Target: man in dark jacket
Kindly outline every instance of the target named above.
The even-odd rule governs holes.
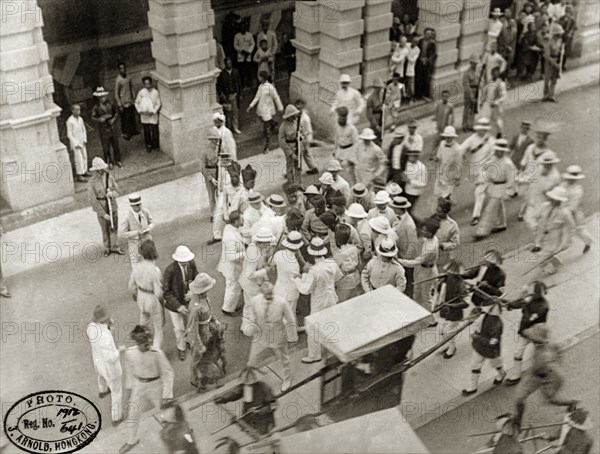
[[[486,360],[497,370],[497,375],[494,381],[495,386],[501,384],[507,374],[503,367],[501,353],[501,340],[503,329],[503,323],[500,315],[502,310],[500,304],[497,303],[492,305],[488,312],[484,312],[479,318],[475,324],[475,331],[472,335],[473,359],[471,374],[470,386],[462,391],[462,394],[466,396],[476,393],[482,367]]]
[[[506,275],[500,267],[502,260],[500,251],[496,250],[491,250],[484,255],[482,265],[462,274],[463,279],[474,279],[474,285],[487,294],[491,296],[500,296],[503,292],[505,284]],[[480,293],[475,292],[472,297],[472,303],[476,306],[486,305],[486,299]]]
[[[185,332],[187,324],[188,305],[190,297],[187,294],[189,290],[189,285],[195,278],[198,273],[196,265],[194,261],[195,255],[185,246],[178,246],[172,257],[174,261],[165,269],[163,279],[163,295],[165,302],[165,306],[169,311],[175,334],[178,353],[180,361],[185,360],[186,352]]]
[[[178,454],[199,454],[193,435],[193,431],[186,420],[182,407],[176,401],[171,401],[163,406],[160,416],[162,427],[160,435],[163,442],[166,446],[169,453]]]
[[[223,111],[226,117],[226,126],[236,134],[240,134],[238,117],[239,107],[239,103],[241,100],[242,91],[240,75],[238,70],[232,66],[232,58],[228,56],[225,61],[225,69],[219,74],[216,85],[219,103],[223,106]]]
[[[593,442],[593,438],[586,432],[593,428],[593,424],[589,417],[589,412],[582,408],[578,408],[573,411],[565,418],[565,422],[556,433],[547,438],[548,440],[555,441],[558,448],[557,454],[588,454],[592,452]]]
[[[533,285],[533,293],[508,303],[508,310],[518,309],[522,309],[522,316],[518,332],[519,335],[518,342],[514,355],[514,375],[507,380],[506,384],[510,386],[518,383],[521,377],[522,361],[525,351],[528,345],[533,342],[530,335],[535,335],[535,330],[546,324],[549,308],[548,302],[545,297],[546,293],[546,287],[544,283],[540,281],[536,281]]]
[[[467,299],[468,293],[461,275],[465,272],[463,265],[457,261],[450,261],[445,268],[446,276],[440,280],[436,288],[437,306],[441,307],[440,312],[441,318],[445,320],[443,327],[443,334],[445,336],[457,329],[463,319],[463,310],[468,307]],[[447,359],[451,358],[456,353],[456,340],[454,338],[448,342],[448,347],[444,352],[443,357]]]
[[[511,151],[510,157],[513,162],[519,171],[521,168],[521,162],[523,158],[525,151],[531,144],[535,143],[534,139],[529,135],[530,128],[531,126],[531,122],[524,119],[521,123],[520,132],[513,137],[509,143],[509,147]]]
[[[275,425],[274,412],[274,405],[276,400],[270,387],[264,382],[260,380],[260,374],[259,370],[253,367],[248,367],[240,373],[240,380],[242,383],[227,393],[215,399],[215,403],[219,404],[223,404],[243,399],[242,410],[242,417],[235,420],[245,431],[256,432],[261,435],[265,435],[269,433]]]

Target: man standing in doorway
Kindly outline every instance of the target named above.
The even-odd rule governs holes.
[[[97,122],[105,161],[111,170],[114,163],[122,168],[118,135],[117,130],[114,124],[118,114],[117,108],[108,100],[108,96],[109,92],[102,87],[98,87],[92,95],[98,99],[97,104],[93,107],[91,117],[93,121]],[[110,151],[112,146],[112,155]]]
[[[119,111],[121,119],[121,132],[124,139],[128,140],[133,136],[138,134],[136,116],[136,112],[134,104],[133,84],[131,78],[126,71],[126,64],[123,62],[119,62],[117,66],[119,74],[117,75],[115,83],[115,98]]]
[[[144,76],[142,79],[144,87],[138,93],[135,103],[136,108],[140,115],[141,122],[143,127],[146,150],[149,154],[153,149],[159,151],[159,138],[158,113],[161,107],[160,95],[157,89],[153,87],[153,79],[149,76]]]
[[[227,127],[235,133],[240,134],[238,117],[239,113],[239,103],[241,100],[242,91],[240,73],[233,65],[231,57],[225,58],[225,69],[219,75],[217,82],[217,92],[220,104],[222,105],[226,120]]]
[[[72,114],[66,122],[67,128],[67,135],[69,139],[70,146],[73,152],[76,176],[76,181],[81,182],[86,182],[85,176],[88,176],[88,161],[86,145],[87,143],[87,134],[84,122],[80,115],[81,109],[79,104],[73,104],[71,110],[72,110]]]

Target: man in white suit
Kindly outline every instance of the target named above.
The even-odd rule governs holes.
[[[67,135],[69,139],[70,147],[73,153],[75,166],[76,181],[81,182],[86,182],[85,176],[89,176],[88,169],[88,161],[86,145],[87,143],[87,131],[83,120],[80,115],[81,109],[78,104],[72,104],[72,115],[68,119],[66,123],[67,127]]]
[[[244,224],[243,215],[238,211],[232,211],[229,216],[229,222],[225,227],[223,231],[222,248],[221,258],[218,267],[218,271],[225,277],[225,291],[222,312],[227,315],[234,315],[240,298],[242,289],[239,280],[243,267],[243,262],[245,255],[245,242],[239,228]]]
[[[111,409],[111,414],[113,426],[119,424],[122,420],[122,375],[123,373],[120,361],[120,354],[115,345],[113,335],[110,329],[113,322],[103,306],[99,305],[94,308],[92,321],[88,325],[86,329],[87,338],[90,342],[94,367],[97,373],[97,379],[99,390],[99,397],[102,398],[110,393],[112,402]]]
[[[119,237],[128,240],[128,251],[132,268],[139,260],[139,254],[138,249],[140,244],[147,239],[152,239],[150,232],[154,226],[153,218],[148,210],[142,207],[141,196],[137,193],[129,196],[130,210],[127,216],[123,222],[120,229]]]

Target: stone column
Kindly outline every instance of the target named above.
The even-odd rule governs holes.
[[[319,70],[320,35],[319,6],[317,2],[311,1],[296,1],[295,6],[294,18],[295,38],[292,42],[296,50],[296,68],[290,79],[289,95],[290,101],[299,98],[304,98],[307,104],[307,109],[312,113],[316,111],[315,106],[318,102],[319,82],[318,76]]]
[[[159,120],[161,150],[170,156],[176,162],[190,161],[198,158],[200,149],[205,144],[205,133],[212,124],[211,117],[213,112],[220,109],[216,101],[216,90],[215,85],[219,70],[215,67],[216,43],[213,37],[214,15],[209,1],[185,0],[150,0],[148,18],[153,37],[152,52],[156,62],[156,69],[152,74],[158,82],[162,105]]]
[[[0,79],[2,89],[0,107],[0,160],[2,176],[0,187],[2,197],[13,210],[21,210],[70,195],[74,193],[73,177],[67,149],[59,140],[56,118],[60,112],[60,108],[54,104],[52,95],[54,91],[53,81],[48,68],[48,48],[43,38],[42,29],[43,23],[42,14],[35,0],[26,0],[18,2],[3,2],[1,13],[0,38]]]
[[[460,18],[460,26],[461,24],[460,37],[458,43],[458,69],[461,74],[469,67],[469,59],[472,54],[482,55],[487,38],[487,31],[489,24],[489,16],[491,1],[489,0],[474,1],[470,0],[464,0],[463,7]]]
[[[461,31],[461,14],[463,7],[462,2],[435,0],[419,0],[419,31],[421,35],[426,28],[432,28],[436,31],[437,54],[437,61],[435,71],[432,80],[431,94],[436,99],[441,98],[441,91],[450,84],[456,83],[460,76],[457,66],[459,53],[458,46],[458,41]]]
[[[576,15],[578,29],[575,33],[574,41],[572,51],[572,58],[579,58],[582,64],[593,61],[597,61],[600,57],[600,2],[593,0],[579,0],[576,5]]]
[[[321,47],[319,55],[319,78],[320,87],[316,113],[318,122],[327,127],[332,128],[335,120],[330,112],[331,104],[339,87],[338,81],[341,74],[349,74],[352,79],[352,86],[360,91],[362,84],[361,65],[363,61],[363,52],[361,40],[364,30],[364,21],[362,17],[365,0],[344,1],[340,0],[318,0],[319,8],[319,17],[321,34],[320,41]]]
[[[373,79],[380,78],[384,81],[388,78],[389,72],[389,64],[391,44],[389,40],[389,31],[392,25],[393,15],[391,10],[392,0],[366,0],[366,4],[363,10],[364,25],[363,46],[363,52],[362,85],[365,90],[372,86]]]

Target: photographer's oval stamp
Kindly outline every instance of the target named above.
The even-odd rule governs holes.
[[[101,426],[101,416],[97,407],[89,400],[77,394],[65,391],[43,391],[26,396],[14,404],[8,411],[4,420],[4,430],[8,438],[15,446],[29,453],[69,453],[77,451],[89,444],[99,433]]]

